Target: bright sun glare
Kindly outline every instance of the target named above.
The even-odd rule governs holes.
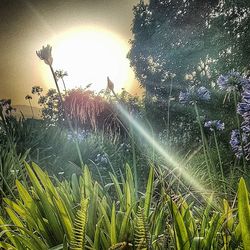
[[[62,34],[57,37],[52,44],[53,44],[53,51],[52,51],[54,60],[53,65],[55,69],[62,69],[68,71],[68,77],[65,78],[67,88],[84,87],[89,84],[92,83],[91,89],[98,91],[106,88],[108,75],[115,84],[116,91],[120,91],[124,87],[131,81],[131,73],[129,67],[129,62],[126,56],[128,49],[128,44],[115,34],[103,29],[92,27],[93,28],[76,29]]]

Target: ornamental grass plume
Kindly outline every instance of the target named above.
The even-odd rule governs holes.
[[[94,131],[97,127],[98,123],[98,118],[99,116],[103,111],[108,109],[108,103],[100,96],[94,95],[94,92],[89,90],[75,89],[71,91],[65,96],[64,104],[67,112],[67,116],[74,121],[74,123],[78,125],[78,126],[87,125],[88,122],[90,126]]]

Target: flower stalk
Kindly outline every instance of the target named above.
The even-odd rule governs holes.
[[[25,99],[28,100],[32,114],[32,118],[34,118],[34,113],[33,108],[31,104],[31,102],[32,96],[28,95],[26,95]]]
[[[223,166],[220,153],[219,149],[218,142],[215,130],[214,129],[213,133],[215,144],[218,157],[220,169],[222,178],[224,192],[226,195],[226,184],[225,184],[226,182],[223,169]]]
[[[53,61],[53,58],[51,53],[52,51],[52,47],[49,45],[47,45],[47,47],[42,46],[44,47],[41,50],[36,52],[37,56],[42,60],[49,66],[54,79],[54,80],[57,90],[61,104],[64,116],[67,122],[70,129],[73,133],[74,135],[74,130],[70,120],[66,112],[65,106],[63,100],[63,98],[61,92],[59,88],[58,81],[54,70],[52,65]],[[75,142],[77,151],[81,166],[83,167],[84,164],[83,161],[80,149],[78,139],[77,141],[76,135],[74,139]]]

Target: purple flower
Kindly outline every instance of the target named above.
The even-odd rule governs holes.
[[[240,158],[244,155],[247,160],[250,160],[250,149],[248,141],[249,140],[248,135],[243,129],[243,132],[240,134],[239,130],[235,129],[237,130],[233,130],[231,133],[230,146],[231,144],[232,149],[235,154],[237,158]]]
[[[215,122],[215,126],[217,130],[221,131],[225,129],[225,124],[220,120],[216,120]]]
[[[249,86],[245,88],[242,94],[242,101],[248,103],[250,103],[250,90]]]
[[[250,104],[249,103],[241,102],[243,103],[239,103],[237,109],[239,114],[243,114],[245,112],[249,112],[250,110]]]
[[[212,121],[206,121],[204,125],[204,127],[208,128],[212,127]]]
[[[247,121],[243,121],[241,125],[241,128],[244,133],[249,134],[250,132],[250,123]]]
[[[227,90],[228,86],[228,85],[227,81],[228,83],[228,77],[226,76],[221,75],[221,77],[220,75],[217,81],[217,83],[220,89],[223,90]]]
[[[179,95],[179,101],[181,104],[185,104],[189,102],[190,98],[190,92],[189,91],[185,92],[181,91]]]
[[[245,86],[249,84],[249,79],[241,75],[240,73],[235,71],[231,71],[226,75],[222,75],[218,77],[217,83],[220,89],[225,91],[230,92],[234,90],[240,90]]]
[[[242,149],[240,135],[239,130],[235,129],[236,130],[232,130],[231,134],[230,143],[231,146],[233,151],[235,154],[237,158],[241,158],[243,155],[243,151]]]
[[[198,98],[204,101],[209,101],[211,99],[211,95],[210,92],[206,87],[202,86],[199,88],[198,88],[197,92]]]
[[[204,124],[204,127],[209,129],[211,131],[216,131],[214,130],[220,131],[224,130],[225,126],[224,123],[220,120],[212,120],[214,121],[208,120],[210,121],[206,121]]]

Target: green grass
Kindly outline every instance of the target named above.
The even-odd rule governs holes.
[[[36,164],[29,165],[25,163],[25,167],[30,185],[26,188],[20,181],[16,180],[17,193],[15,198],[4,198],[5,213],[0,217],[1,238],[0,247],[12,249],[98,249],[238,249],[249,247],[250,219],[249,193],[243,178],[239,182],[237,198],[237,204],[231,204],[225,200],[211,195],[208,200],[204,199],[199,206],[192,201],[191,197],[181,195],[173,196],[168,193],[164,186],[155,186],[154,168],[151,168],[147,184],[144,188],[144,192],[139,194],[138,199],[133,191],[135,185],[129,165],[123,180],[117,179],[116,175],[112,177],[113,181],[107,186],[102,186],[92,178],[86,165],[80,178],[73,177],[70,181],[61,182],[57,180],[52,181],[48,174],[40,169]]]

